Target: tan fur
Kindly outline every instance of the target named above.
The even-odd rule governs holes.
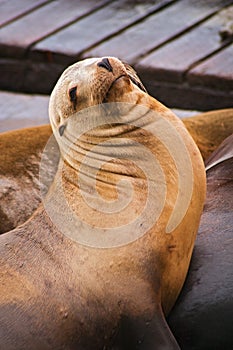
[[[28,128],[7,132],[0,134],[0,143],[2,151],[0,155],[0,177],[1,181],[0,196],[1,200],[0,205],[0,233],[6,232],[25,222],[32,214],[38,206],[41,200],[39,192],[39,186],[38,182],[39,172],[39,166],[41,154],[52,132],[49,124],[43,126]],[[233,133],[233,109],[225,109],[201,113],[193,117],[181,119],[192,136],[200,151],[204,160],[206,160],[225,138]],[[142,84],[132,68],[126,65],[128,71],[138,83]],[[48,173],[54,170],[48,168]]]
[[[180,120],[164,106],[144,92],[131,81],[124,65],[116,58],[108,58],[114,71],[110,72],[97,65],[103,59],[94,59],[77,63],[66,70],[55,87],[50,99],[50,118],[54,133],[58,141],[65,162],[63,168],[59,168],[52,186],[44,202],[57,213],[62,222],[67,219],[60,196],[64,193],[72,209],[80,218],[93,220],[99,225],[104,224],[105,215],[88,209],[80,194],[80,189],[74,180],[79,171],[81,152],[87,147],[91,148],[96,141],[89,133],[80,138],[70,158],[66,158],[65,141],[69,139],[73,130],[70,126],[70,116],[75,112],[102,102],[128,102],[149,107],[171,125],[183,141],[189,154],[193,171],[193,189],[190,202],[185,215],[177,227],[169,234],[165,232],[168,220],[175,205],[178,191],[178,179],[177,166],[162,143],[149,136],[145,139],[143,130],[133,130],[128,126],[97,129],[97,136],[107,140],[112,133],[121,140],[122,129],[130,139],[143,143],[158,159],[164,172],[167,186],[167,194],[162,212],[155,224],[142,237],[131,243],[119,247],[103,249],[86,246],[72,240],[58,230],[42,205],[24,225],[0,237],[1,277],[1,293],[5,296],[0,308],[0,319],[3,325],[3,333],[0,337],[4,349],[96,349],[109,348],[115,342],[121,349],[138,347],[142,349],[178,349],[177,345],[171,334],[165,321],[163,312],[168,313],[175,301],[182,287],[188,268],[205,197],[205,173],[201,156],[192,139]],[[136,167],[114,161],[107,164],[108,168],[99,172],[97,178],[97,185],[103,193],[111,192],[119,179],[131,178],[135,185],[136,205],[140,204],[146,194],[146,182]],[[6,271],[15,271],[20,274],[20,280],[15,287],[13,283],[7,284]],[[129,339],[113,336],[123,328],[132,328],[133,337]],[[77,85],[77,103],[69,100],[69,90]],[[112,215],[107,225],[117,225],[116,217]],[[58,129],[65,124],[64,134],[60,137]],[[141,116],[149,123],[153,123],[149,115]],[[59,178],[63,183],[62,192],[59,186]],[[134,206],[128,215],[134,215]],[[92,189],[88,179],[87,186]]]
[[[209,157],[214,150],[220,145],[223,140],[233,133],[233,108],[231,109],[217,110],[199,114],[193,117],[182,119],[186,127],[194,139],[198,146],[205,161]]]
[[[41,200],[39,192],[38,180],[39,174],[39,166],[41,154],[52,132],[48,124],[43,126],[35,127],[7,132],[0,134],[0,143],[2,151],[0,155],[0,177],[1,181],[0,196],[1,200],[0,205],[0,233],[6,232],[25,222],[37,208]],[[199,114],[193,117],[189,117],[182,120],[198,146],[204,160],[206,160],[225,138],[233,133],[233,109],[227,109],[223,110],[217,110]]]
[[[1,183],[0,196],[0,233],[6,232],[25,222],[28,217],[32,215],[32,214],[38,206],[41,200],[39,190],[39,167],[41,155],[45,145],[51,133],[51,127],[46,125],[35,128],[31,128],[2,133],[0,137],[0,146],[2,151],[0,154],[0,179]]]

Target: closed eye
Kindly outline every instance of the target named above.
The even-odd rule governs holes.
[[[77,86],[74,87],[69,90],[69,93],[70,101],[73,102],[77,100],[77,94],[76,96],[77,90]]]
[[[143,91],[146,92],[147,92],[147,91],[143,85],[140,81],[135,79],[135,78],[130,75],[129,76],[130,80]]]
[[[69,96],[70,100],[73,104],[74,109],[76,109],[77,101],[77,86],[74,87],[69,90]]]

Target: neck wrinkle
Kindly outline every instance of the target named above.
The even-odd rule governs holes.
[[[122,179],[128,179],[130,178],[143,180],[145,178],[137,168],[137,163],[147,162],[145,157],[139,149],[139,145],[145,140],[145,129],[150,131],[150,127],[155,121],[154,115],[149,108],[142,106],[135,110],[135,105],[127,107],[129,113],[115,118],[111,115],[108,120],[106,115],[100,117],[101,121],[99,123],[93,122],[93,125],[99,125],[96,127],[91,127],[84,133],[81,132],[83,123],[92,116],[87,115],[83,121],[75,117],[67,126],[66,131],[60,141],[60,147],[62,156],[64,163],[63,176],[65,176],[67,181],[76,186],[81,185],[91,193],[96,184],[102,187],[106,187],[107,191]],[[136,166],[131,165],[136,162]],[[147,145],[145,142],[144,149]]]

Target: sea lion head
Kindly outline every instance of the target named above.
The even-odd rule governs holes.
[[[146,93],[146,90],[133,68],[114,57],[105,57],[101,58],[91,58],[76,63],[66,69],[58,81],[51,95],[49,109],[50,118],[52,127],[59,130],[61,136],[65,129],[68,117],[79,111],[92,106],[113,102],[119,102],[138,103],[142,93]]]

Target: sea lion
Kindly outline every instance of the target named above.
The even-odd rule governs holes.
[[[26,223],[0,237],[1,280],[0,303],[1,345],[3,349],[107,349],[114,346],[120,349],[175,349],[179,348],[166,323],[164,316],[172,307],[182,287],[188,268],[205,197],[205,172],[202,159],[198,149],[183,124],[173,113],[150,96],[131,77],[124,64],[115,57],[84,60],[70,67],[62,74],[51,95],[49,112],[53,131],[61,151],[61,157],[55,178],[42,204]],[[125,205],[119,214],[114,205],[118,205],[117,197]],[[84,131],[77,139],[77,134],[84,126]],[[131,195],[133,206],[127,201]],[[63,232],[68,227],[74,232]],[[110,236],[112,247],[108,245]],[[118,235],[112,234],[115,228]],[[176,140],[176,146],[171,141]],[[79,236],[79,229],[83,235]],[[88,241],[79,243],[83,239]]]
[[[23,223],[29,218],[39,205],[41,201],[39,181],[39,167],[43,150],[51,134],[51,127],[47,125],[34,128],[28,128],[2,133],[0,136],[0,146],[2,151],[0,155],[0,234],[13,229]],[[47,174],[54,172],[53,161],[47,168]]]
[[[192,136],[198,147],[202,155],[204,160],[207,160],[210,155],[216,150],[225,139],[233,133],[233,107],[228,109],[218,110],[201,113],[195,116],[188,118],[182,119],[186,127]]]
[[[11,131],[0,134],[0,143],[2,151],[0,155],[0,180],[1,184],[0,191],[0,234],[8,231],[25,222],[37,208],[41,201],[39,181],[39,167],[43,150],[52,132],[50,125],[45,125],[34,127]],[[182,119],[186,127],[196,143],[201,153],[204,160],[216,149],[225,138],[233,133],[233,109],[225,109],[201,113],[195,116]],[[54,166],[53,156],[51,162],[46,164],[47,173],[52,177],[55,173],[56,169]]]
[[[233,136],[231,134],[211,156],[207,162],[207,198],[196,241],[193,255],[187,279],[181,294],[177,302],[168,319],[171,328],[182,348],[186,350],[229,350],[233,348],[233,286],[232,259],[233,242],[232,238],[233,216]]]

